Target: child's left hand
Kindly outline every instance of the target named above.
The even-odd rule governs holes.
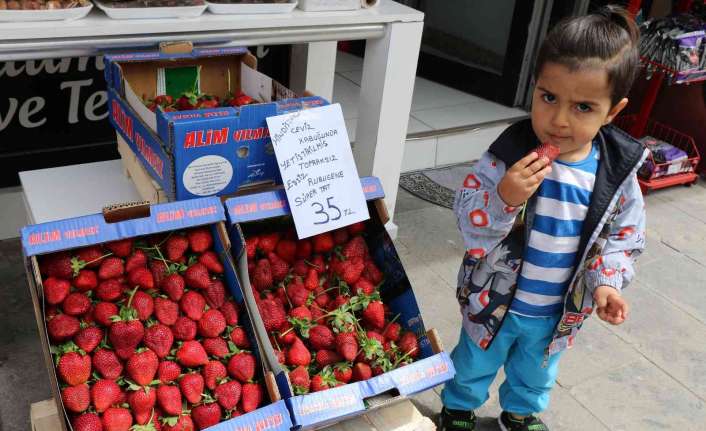
[[[617,290],[609,286],[600,286],[595,289],[593,297],[596,305],[596,313],[600,319],[614,325],[618,325],[622,323],[627,319],[629,311],[628,303],[624,299]]]

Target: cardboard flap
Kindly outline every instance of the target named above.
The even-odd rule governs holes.
[[[225,204],[228,212],[228,217],[231,224],[240,223],[292,214],[291,213],[284,188],[247,195],[239,196],[226,200]],[[361,184],[367,201],[385,198],[380,181],[377,177],[361,177]]]
[[[150,216],[150,203],[147,201],[142,201],[140,202],[135,202],[116,204],[104,207],[102,211],[104,219],[107,223],[113,223],[140,218],[145,218]]]
[[[179,54],[192,54],[193,50],[193,43],[188,41],[180,41],[176,42],[161,42],[159,46],[160,53],[165,54],[172,54],[170,55]]]
[[[213,197],[205,198],[154,205],[150,207],[150,213],[148,217],[108,223],[102,214],[97,214],[35,225],[25,226],[21,231],[23,250],[26,256],[30,256],[117,240],[123,238],[187,228],[206,224],[210,224],[225,220],[225,215],[220,199]]]

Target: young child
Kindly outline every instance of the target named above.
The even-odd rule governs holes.
[[[625,10],[611,5],[594,14],[565,21],[553,28],[542,45],[535,70],[536,85],[533,95],[531,119],[511,125],[490,147],[468,175],[456,195],[454,208],[467,250],[459,273],[457,294],[464,322],[459,341],[451,355],[456,369],[455,379],[447,383],[442,394],[441,430],[474,430],[476,419],[473,411],[488,399],[488,388],[503,365],[506,377],[498,392],[503,411],[498,420],[502,431],[543,431],[549,429],[535,414],[546,409],[558,369],[560,352],[571,346],[584,320],[596,309],[599,318],[617,326],[628,317],[628,305],[620,294],[634,276],[633,262],[644,248],[645,214],[636,172],[647,155],[640,143],[610,124],[628,102],[626,97],[638,68],[638,29]]]

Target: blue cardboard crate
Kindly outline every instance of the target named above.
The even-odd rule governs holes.
[[[284,86],[256,71],[256,59],[244,48],[222,48],[194,49],[187,52],[170,54],[157,51],[114,54],[106,55],[105,79],[108,85],[109,106],[111,123],[171,200],[183,200],[215,195],[233,195],[242,186],[263,183],[282,183],[265,118],[329,103],[320,97],[298,97]],[[178,112],[150,111],[142,102],[142,97],[151,98],[157,95],[157,69],[181,66],[199,65],[202,69],[200,81],[203,92],[223,97],[229,92],[237,93],[249,78],[248,88],[260,88],[266,102],[238,107],[227,107]],[[257,98],[258,94],[249,94]]]
[[[291,413],[295,429],[317,429],[342,419],[366,413],[371,409],[366,400],[384,394],[393,394],[380,406],[403,399],[409,395],[429,389],[453,378],[455,370],[448,354],[444,351],[435,330],[426,330],[410,283],[391,239],[384,226],[388,217],[383,199],[384,195],[379,179],[372,177],[364,177],[361,182],[368,204],[371,220],[367,222],[367,242],[372,258],[386,277],[381,293],[382,299],[394,313],[400,313],[398,321],[405,329],[413,331],[418,336],[421,353],[416,362],[361,382],[351,383],[324,391],[305,395],[294,395],[286,372],[278,362],[258,310],[249,282],[244,232],[254,223],[271,224],[288,220],[291,214],[284,190],[279,189],[227,199],[226,203],[232,248],[239,273],[240,286],[260,341],[266,363],[274,373],[280,391]]]
[[[141,217],[111,222],[113,212],[92,215],[22,227],[21,237],[31,295],[53,395],[62,419],[60,422],[63,430],[72,430],[70,420],[61,400],[59,382],[50,350],[50,344],[45,322],[42,280],[37,259],[41,255],[93,245],[115,240],[208,225],[214,240],[214,249],[224,265],[224,281],[234,299],[244,309],[243,300],[233,260],[230,254],[230,243],[224,222],[226,218],[220,198],[211,197],[149,206],[127,207],[140,213]],[[269,403],[252,412],[220,423],[207,429],[211,431],[271,430],[276,431],[287,431],[293,426],[285,402],[281,398],[271,372],[266,372],[253,327],[247,313],[241,313],[239,322],[245,329],[253,346],[252,351],[260,365],[257,371],[257,378],[264,381],[267,391],[264,395]],[[115,208],[116,212],[123,208]]]

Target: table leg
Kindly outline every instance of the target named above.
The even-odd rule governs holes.
[[[409,116],[410,112],[423,26],[423,22],[395,23],[387,25],[384,38],[367,40],[361,86],[359,109],[360,117],[358,121],[355,146],[353,150],[360,176],[371,175],[379,177],[386,196],[385,200],[390,217],[389,232],[394,237],[397,228],[393,223],[396,200]]]
[[[314,42],[303,44],[292,45],[292,56],[290,64],[290,88],[299,94],[306,90],[329,101],[332,101],[336,56],[337,41],[327,41],[325,42]]]

